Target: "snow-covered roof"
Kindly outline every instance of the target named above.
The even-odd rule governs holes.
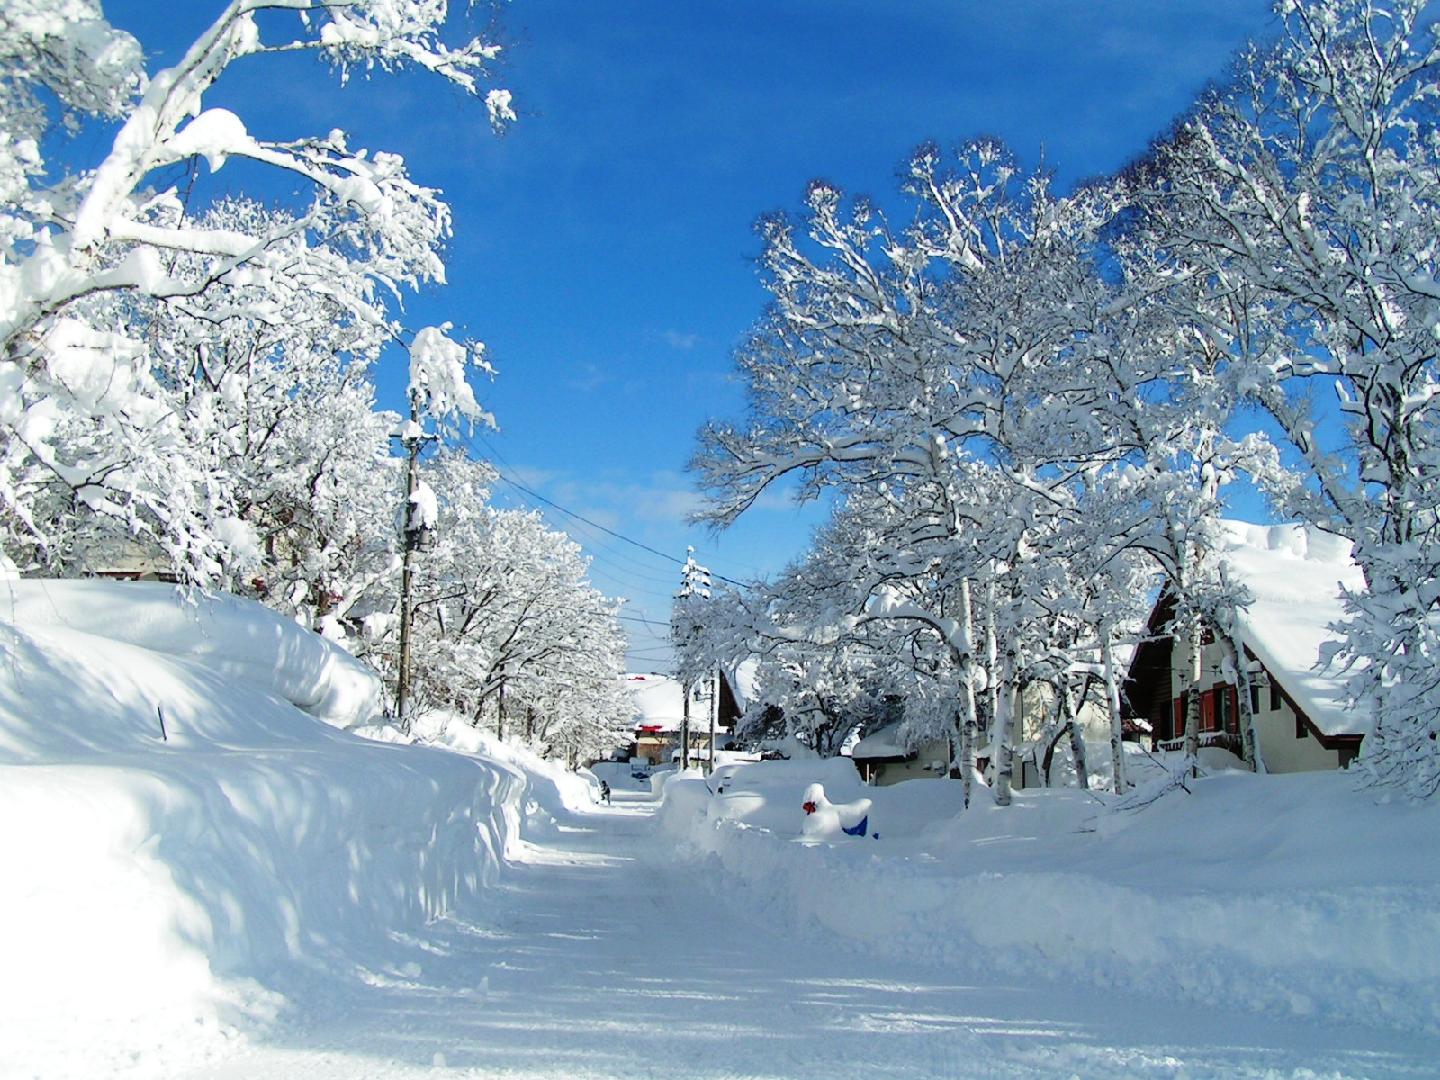
[[[683,689],[678,680],[668,676],[651,673],[646,674],[633,673],[626,675],[626,683],[634,703],[634,727],[657,727],[662,731],[679,731],[683,717]]]
[[[892,724],[876,731],[855,743],[850,752],[851,759],[857,761],[912,757],[912,752],[904,747],[900,737],[900,724]]]
[[[1344,618],[1340,589],[1364,590],[1363,574],[1352,558],[1350,542],[1299,524],[1261,526],[1227,520],[1223,523],[1225,548],[1220,556],[1231,579],[1244,585],[1254,599],[1237,613],[1241,638],[1324,735],[1362,734],[1368,730],[1370,718],[1346,707],[1344,695],[1345,673],[1333,667],[1319,668],[1321,645],[1338,639],[1329,626]]]
[[[739,709],[743,713],[756,698],[759,661],[753,657],[742,661],[727,673],[727,678]]]

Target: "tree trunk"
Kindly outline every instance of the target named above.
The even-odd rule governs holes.
[[[995,801],[998,806],[1010,806],[1012,799],[1012,791],[1014,748],[1014,731],[1021,707],[1018,649],[1012,641],[1007,645],[1005,681],[1000,697],[1000,706],[995,731],[992,738],[992,751],[995,755]]]
[[[1069,726],[1070,744],[1077,780],[1077,786],[1083,791],[1088,790],[1088,773],[1085,744],[1082,730],[1071,699],[1069,688],[1062,680],[1059,690],[1061,701],[1061,713],[1063,721]]]
[[[998,644],[995,619],[996,599],[996,584],[993,571],[986,587],[985,638],[985,648],[987,679],[986,694],[989,724],[994,725],[999,712],[1000,700],[1000,690]]]
[[[978,728],[976,702],[974,690],[973,611],[970,579],[962,578],[960,593],[960,619],[963,629],[962,642],[964,646],[956,660],[960,681],[959,749],[958,764],[962,785],[962,800],[967,809],[972,795],[976,732]]]
[[[1111,628],[1107,625],[1101,628],[1104,678],[1110,717],[1110,737],[1112,756],[1112,774],[1113,788],[1116,794],[1124,794],[1129,787],[1125,772],[1125,765],[1119,682],[1116,672]]]
[[[1203,619],[1198,615],[1191,617],[1187,642],[1188,660],[1189,691],[1186,703],[1184,734],[1184,752],[1191,775],[1198,775],[1199,732],[1201,708],[1200,703],[1203,650]]]
[[[1234,622],[1232,614],[1231,625],[1221,637],[1228,658],[1235,672],[1237,693],[1238,716],[1244,759],[1254,772],[1263,774],[1267,771],[1263,761],[1255,715],[1251,699],[1252,682],[1243,644],[1234,629]]]
[[[963,708],[956,711],[955,719],[956,737],[952,745],[957,747],[952,762],[958,770],[958,776],[962,785],[962,805],[968,810],[972,795],[973,782],[972,767],[967,767],[965,763],[974,761],[974,745],[973,741],[974,727],[973,717],[966,718]]]

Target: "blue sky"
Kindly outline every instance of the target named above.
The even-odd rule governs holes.
[[[521,120],[501,139],[490,134],[482,104],[422,75],[359,77],[345,87],[312,57],[264,58],[236,65],[206,102],[236,109],[258,135],[289,138],[343,127],[355,145],[400,152],[418,180],[446,191],[457,229],[448,253],[449,285],[407,302],[411,325],[448,320],[486,344],[500,375],[480,395],[501,426],[474,445],[534,492],[680,560],[690,543],[716,572],[739,578],[776,570],[799,551],[819,516],[772,500],[721,536],[682,524],[697,500],[684,469],[704,418],[740,416],[744,399],[731,377],[730,351],[766,302],[755,271],[754,219],[764,211],[797,207],[806,183],[817,176],[883,200],[894,190],[895,168],[918,142],[997,134],[1030,165],[1044,157],[1063,185],[1119,168],[1142,151],[1247,38],[1274,30],[1267,0],[942,0],[879,3],[856,0],[621,0],[518,0],[470,17],[497,20],[507,49],[495,82],[512,90]],[[597,586],[633,600],[633,614],[664,623],[679,567],[563,515],[549,513],[591,551]],[[174,59],[220,9],[220,0],[106,0],[110,21],[134,32],[158,65]],[[631,622],[634,667],[664,666],[664,652],[643,623]],[[399,408],[400,364],[381,377],[385,404]],[[521,505],[535,500],[501,483],[496,500]],[[217,182],[243,184],[248,175],[229,165]]]

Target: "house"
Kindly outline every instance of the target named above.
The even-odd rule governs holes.
[[[112,580],[178,582],[179,578],[171,562],[157,547],[125,539],[118,541],[110,541],[87,553],[87,560],[91,566],[89,573],[93,576]]]
[[[949,741],[944,738],[924,740],[912,745],[901,736],[901,725],[897,723],[886,726],[861,739],[850,748],[849,755],[864,782],[875,786],[885,786],[906,780],[921,778],[943,778],[947,776],[951,753]]]
[[[1364,578],[1351,556],[1349,542],[1300,525],[1259,526],[1227,521],[1222,523],[1224,540],[1220,558],[1228,579],[1245,587],[1253,599],[1237,611],[1236,624],[1246,663],[1250,705],[1256,717],[1261,756],[1268,771],[1285,772],[1345,768],[1357,756],[1370,717],[1347,706],[1344,693],[1345,672],[1321,664],[1322,646],[1338,637],[1329,627],[1343,618],[1341,589],[1363,590]],[[1134,653],[1124,688],[1130,715],[1150,723],[1156,749],[1178,749],[1183,734],[1189,682],[1186,641],[1166,631],[1174,604],[1163,592],[1148,620],[1149,633]],[[1200,706],[1202,743],[1241,753],[1238,677],[1212,627],[1205,627],[1202,639]]]
[[[630,756],[645,758],[653,765],[667,764],[678,759],[681,743],[681,729],[684,716],[684,691],[680,681],[670,676],[654,673],[632,673],[625,676],[635,709],[633,728],[634,742]],[[698,767],[709,755],[709,722],[710,690],[708,685],[692,687],[689,711],[689,731],[690,767]],[[723,675],[720,681],[720,705],[716,729],[718,746],[723,749],[732,731],[738,712],[734,694]]]

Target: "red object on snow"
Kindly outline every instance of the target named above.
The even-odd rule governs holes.
[[[817,809],[816,803],[812,801],[808,801],[803,804],[804,812],[808,815],[815,813]]]

